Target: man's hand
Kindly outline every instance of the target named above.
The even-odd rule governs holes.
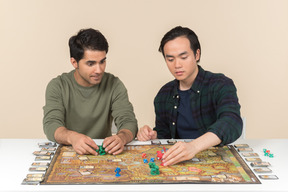
[[[104,147],[106,152],[110,154],[116,155],[121,153],[124,149],[124,146],[128,143],[133,140],[133,135],[131,131],[126,129],[122,129],[115,135],[105,138],[103,142],[103,147]]]
[[[118,135],[114,135],[109,137],[108,137],[104,139],[103,143],[103,147],[104,147],[106,152],[110,154],[116,155],[121,153],[124,149],[124,147],[125,143],[122,140]]]
[[[157,132],[155,131],[147,125],[143,125],[145,126],[141,127],[139,131],[138,130],[137,139],[140,141],[144,141],[157,139]]]
[[[192,159],[196,154],[213,146],[220,144],[221,142],[217,135],[211,132],[208,132],[196,139],[188,143],[182,142],[178,142],[167,151],[163,156],[163,162],[164,166],[172,165],[183,161]]]
[[[73,148],[78,154],[82,155],[87,154],[98,155],[96,151],[98,148],[97,144],[89,137],[85,135],[79,133],[73,132],[75,133],[70,134],[70,138],[69,139]]]
[[[164,166],[172,165],[177,163],[180,162],[191,159],[196,155],[195,151],[196,153],[195,147],[194,147],[192,142],[188,143],[182,142],[183,141],[179,141],[174,145],[164,154],[162,159]]]
[[[54,136],[57,143],[67,145],[72,145],[73,149],[79,154],[81,155],[86,154],[90,154],[97,155],[96,149],[98,149],[98,147],[94,141],[89,137],[85,135],[78,133],[74,131],[68,130],[68,129],[64,127],[60,127],[56,129]]]

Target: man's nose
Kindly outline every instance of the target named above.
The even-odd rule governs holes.
[[[94,72],[97,73],[101,73],[102,71],[102,70],[99,64],[95,64],[97,65],[94,65]]]
[[[174,63],[176,69],[177,68],[181,68],[182,66],[181,61],[178,60],[180,59],[175,59],[175,65]]]

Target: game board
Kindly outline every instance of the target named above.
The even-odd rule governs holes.
[[[126,146],[124,150],[121,154],[115,156],[108,154],[99,156],[87,155],[78,155],[71,146],[62,146],[61,144],[58,148],[41,184],[128,184],[177,183],[228,183],[259,184],[260,182],[235,150],[233,146],[214,147],[197,154],[192,160],[187,161],[171,166],[161,166],[161,161],[157,159],[156,153],[165,147],[168,150],[171,145],[134,145]],[[146,158],[149,162],[151,158],[155,158],[155,162],[159,167],[160,175],[151,175],[148,163],[144,164],[142,154],[146,152]],[[121,169],[120,176],[115,177],[115,170],[118,166]]]

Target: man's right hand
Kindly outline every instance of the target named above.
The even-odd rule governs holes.
[[[63,127],[58,127],[60,128],[56,129],[54,136],[57,143],[67,145],[72,145],[72,146],[76,153],[80,154],[81,155],[88,154],[97,155],[96,149],[98,149],[98,147],[94,141],[89,137],[83,134],[75,132],[75,131],[68,130],[67,128]]]
[[[94,141],[89,137],[83,134],[78,133],[76,132],[72,132],[69,137],[71,144],[76,152],[81,155],[88,154],[97,155],[96,149],[98,149],[98,147]]]
[[[144,126],[140,128],[137,135],[137,139],[140,141],[144,141],[157,139],[157,132],[155,131],[147,125],[144,125]]]

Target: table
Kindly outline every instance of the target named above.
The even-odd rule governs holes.
[[[49,140],[43,139],[0,139],[0,192],[5,191],[14,192],[38,191],[42,192],[51,191],[55,192],[59,191],[63,192],[67,191],[71,192],[78,191],[84,192],[97,191],[105,191],[109,192],[115,191],[119,192],[123,191],[128,192],[137,191],[142,192],[147,191],[151,192],[156,191],[163,191],[167,192],[174,191],[181,191],[220,192],[233,191],[258,192],[256,191],[266,192],[270,191],[277,192],[288,192],[288,156],[287,152],[288,143],[288,139],[273,139],[237,140],[235,143],[241,144],[246,142],[256,152],[257,152],[262,160],[270,162],[273,173],[280,178],[277,180],[260,180],[262,184],[158,184],[126,185],[122,184],[116,185],[21,185],[23,180],[29,172],[28,170],[35,157],[32,153],[37,150],[39,150],[38,143],[41,142],[46,142]],[[274,158],[264,157],[263,148],[269,149],[274,154]],[[102,144],[102,140],[95,140],[97,144]],[[138,144],[140,141],[133,141],[129,144]]]

